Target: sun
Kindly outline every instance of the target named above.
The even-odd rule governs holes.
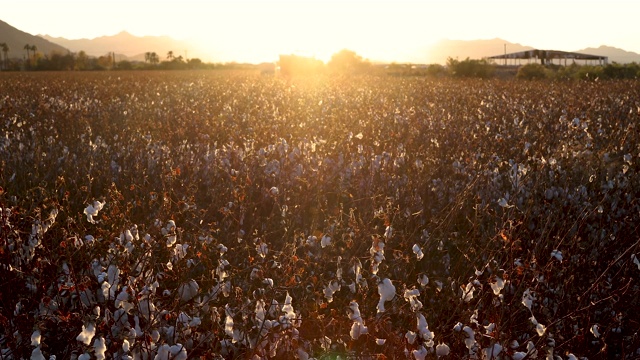
[[[220,47],[227,49],[233,58],[250,62],[275,61],[280,54],[293,54],[314,57],[325,62],[329,60],[333,54],[343,49],[351,49],[366,58],[372,59],[388,56],[395,56],[413,41],[410,36],[400,36],[392,35],[400,28],[406,28],[408,34],[415,33],[411,27],[417,22],[407,15],[400,16],[395,14],[401,10],[386,3],[351,1],[340,2],[334,1],[290,1],[272,2],[242,1],[238,3],[225,3],[222,13],[220,3],[208,10],[204,9],[198,17],[190,19],[190,26],[202,26],[193,33],[201,34],[200,43],[211,48]]]

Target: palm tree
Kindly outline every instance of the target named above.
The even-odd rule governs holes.
[[[26,61],[27,67],[30,67],[31,64],[30,55],[31,46],[28,44],[27,44],[23,47],[24,51],[25,49],[27,54]]]
[[[8,54],[9,48],[7,44],[5,43],[0,43],[0,48],[4,56],[3,68],[6,70],[7,69],[8,61]]]
[[[35,65],[37,65],[37,59],[36,55],[37,47],[36,45],[31,45],[30,49],[31,49],[32,52],[33,50],[33,56]]]
[[[167,54],[167,58],[169,61],[173,60],[174,56],[174,55],[173,51],[170,50]]]
[[[145,55],[145,63],[147,62],[151,62],[151,52],[146,52]]]
[[[159,58],[157,54],[154,52],[152,52],[150,56],[150,62],[153,64],[157,64],[159,62]]]

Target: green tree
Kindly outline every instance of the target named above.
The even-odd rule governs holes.
[[[151,54],[153,53],[149,52],[146,52],[145,55],[145,63],[150,62],[151,62]]]
[[[449,57],[447,61],[447,66],[451,74],[456,77],[472,77],[487,78],[493,75],[495,69],[493,65],[489,63],[484,59],[480,60],[467,58],[462,61]]]
[[[89,58],[85,52],[86,51],[80,50],[82,51],[79,51],[75,60],[75,69],[78,70],[87,70],[89,66]]]
[[[362,59],[362,57],[358,55],[353,51],[346,49],[344,49],[333,55],[331,59],[328,63],[329,68],[333,73],[350,74],[364,72],[370,67],[370,63],[367,61]]]

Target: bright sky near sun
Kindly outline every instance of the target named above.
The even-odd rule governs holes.
[[[32,34],[45,34],[73,39],[113,35],[125,30],[135,35],[168,35],[175,38],[194,40],[229,60],[248,61],[273,61],[280,53],[295,53],[312,56],[325,60],[338,50],[348,48],[370,59],[387,61],[400,60],[443,38],[464,40],[501,38],[508,41],[538,48],[570,51],[603,45],[615,46],[630,51],[640,52],[640,28],[637,24],[640,11],[640,1],[571,0],[541,1],[521,0],[499,1],[426,0],[422,1],[360,1],[354,0],[300,1],[130,0],[82,0],[78,1],[58,0],[0,0],[0,19],[19,29]]]

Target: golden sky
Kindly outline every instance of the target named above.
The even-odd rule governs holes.
[[[597,1],[581,0],[534,1],[526,0],[496,1],[429,1],[359,1],[353,0],[295,1],[137,0],[83,0],[79,1],[59,0],[0,0],[0,19],[30,34],[44,34],[72,39],[113,35],[125,30],[135,35],[168,35],[176,38],[194,40],[228,60],[249,61],[273,61],[280,53],[297,53],[313,56],[325,60],[340,49],[349,48],[370,59],[384,61],[401,61],[415,55],[419,50],[443,38],[465,40],[498,38],[538,48],[571,51],[593,46],[609,45],[640,53],[640,29],[637,18],[640,13],[640,1]]]

